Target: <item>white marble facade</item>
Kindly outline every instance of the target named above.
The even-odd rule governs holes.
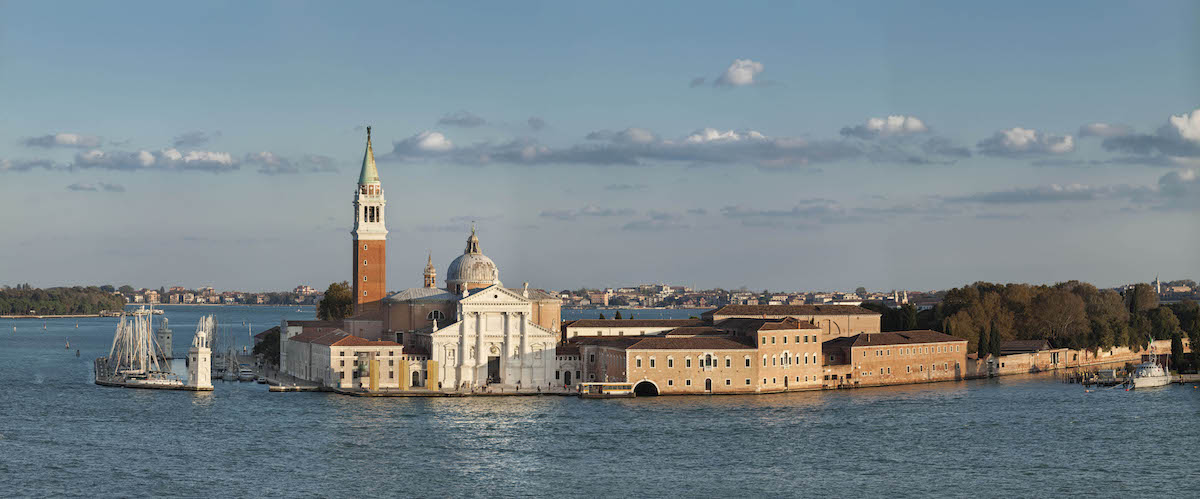
[[[526,388],[551,386],[558,366],[555,354],[557,334],[538,325],[531,319],[532,303],[518,292],[497,285],[472,290],[458,301],[456,321],[429,333],[416,333],[427,335],[431,358],[439,362],[439,380],[443,388],[466,388],[497,384]]]

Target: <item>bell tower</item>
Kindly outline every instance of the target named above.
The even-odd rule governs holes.
[[[422,285],[426,288],[432,288],[436,287],[436,269],[432,263],[432,254],[430,253],[423,274],[424,280]]]
[[[385,208],[386,202],[379,178],[371,143],[371,127],[368,126],[366,148],[353,204],[355,211],[354,225],[351,233],[353,241],[353,259],[352,286],[355,297],[354,314],[379,310],[381,300],[385,299],[386,287],[386,245],[387,231],[385,221]]]

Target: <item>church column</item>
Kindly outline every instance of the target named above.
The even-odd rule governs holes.
[[[458,354],[456,360],[456,368],[457,378],[455,381],[455,389],[459,385],[464,382],[466,378],[465,374],[466,358],[468,351],[466,345],[466,326],[465,328],[466,316],[460,312],[458,332],[459,341]]]
[[[487,378],[487,355],[484,350],[484,343],[483,339],[484,333],[484,326],[483,322],[484,316],[483,312],[475,312],[475,319],[476,349],[476,375],[474,380],[475,384],[481,386],[486,384]]]
[[[512,344],[511,331],[512,313],[507,311],[503,313],[503,341],[500,358],[501,364],[501,383],[511,383],[511,376],[509,372]]]
[[[532,379],[532,359],[530,353],[530,347],[528,343],[528,333],[527,328],[528,318],[524,312],[519,313],[520,327],[520,356],[522,369],[520,378],[522,387],[525,388],[530,386]]]

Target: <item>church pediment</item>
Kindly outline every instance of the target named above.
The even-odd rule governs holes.
[[[526,305],[530,303],[526,298],[499,285],[492,285],[485,288],[474,290],[466,297],[461,299],[459,302],[465,305]]]

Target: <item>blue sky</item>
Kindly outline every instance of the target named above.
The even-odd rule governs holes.
[[[1196,278],[1200,265],[1200,6],[1192,2],[818,3],[365,3],[5,3],[0,11],[0,281],[56,285],[76,283],[176,284],[254,290],[325,284],[348,277],[350,204],[363,146],[363,125],[371,124],[388,202],[390,289],[418,285],[427,250],[441,269],[461,250],[471,220],[477,220],[484,251],[499,263],[502,281],[555,289],[658,281],[703,286],[791,289],[938,289],[980,280],[1038,282],[1079,279],[1107,286],[1154,277]]]

